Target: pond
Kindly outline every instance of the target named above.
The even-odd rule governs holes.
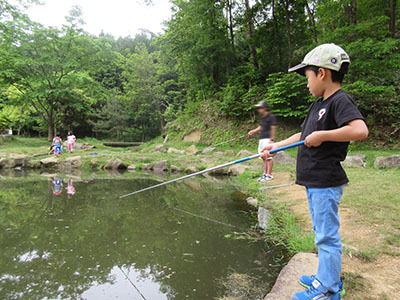
[[[243,204],[243,196],[228,181],[203,178],[187,180],[120,200],[118,196],[157,183],[154,178],[125,176],[104,178],[85,178],[56,174],[29,174],[21,177],[0,176],[0,252],[0,299],[152,299],[217,299],[226,295],[240,296],[244,299],[260,299],[260,295],[266,292],[280,271],[279,252],[274,250],[266,250],[264,242],[225,238],[235,232],[246,232],[250,225]],[[236,279],[250,279],[243,286],[258,285],[257,297],[250,291],[243,291]]]

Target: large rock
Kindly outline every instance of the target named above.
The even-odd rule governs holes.
[[[156,145],[156,146],[152,148],[152,152],[156,152],[167,153],[167,149],[163,146],[165,145],[159,144],[161,145]]]
[[[142,170],[145,171],[150,171],[154,169],[154,165],[149,163],[145,164],[142,165]]]
[[[170,153],[182,154],[186,152],[184,150],[180,150],[175,148],[173,148],[172,147],[168,149],[167,153],[172,154]]]
[[[136,165],[129,165],[127,169],[129,170],[127,171],[135,171],[136,169]]]
[[[363,168],[366,167],[365,156],[366,155],[356,155],[352,156],[347,156],[345,160],[342,164],[345,167],[359,167]]]
[[[258,200],[252,197],[248,197],[247,199],[246,197],[246,202],[250,205],[256,207],[258,206]]]
[[[247,157],[253,155],[253,153],[247,150],[241,150],[237,155],[237,157],[242,158]]]
[[[72,167],[79,167],[82,163],[81,156],[72,156],[74,157],[69,157],[64,161]]]
[[[202,154],[208,154],[213,152],[216,148],[212,146],[208,146],[210,147],[205,148],[202,150]]]
[[[74,149],[83,150],[90,150],[96,147],[86,142],[83,143],[75,143],[74,148]]]
[[[225,153],[226,156],[234,156],[235,154],[236,153],[232,150],[226,150]]]
[[[154,171],[168,171],[167,161],[165,160],[160,162],[159,162],[155,164],[154,165],[153,167]]]
[[[192,145],[186,149],[185,152],[185,153],[189,154],[194,155],[198,153],[198,150],[195,145]]]
[[[194,173],[199,172],[199,169],[197,167],[191,166],[189,167],[187,167],[184,171],[185,173],[190,174]]]
[[[230,168],[230,175],[234,176],[238,176],[243,174],[246,170],[246,167],[242,165],[235,165]]]
[[[298,278],[305,274],[316,274],[318,266],[318,258],[316,254],[308,253],[297,253],[282,270],[279,275],[277,280],[271,291],[263,300],[290,300],[296,292],[300,292],[304,290],[304,288],[298,284]]]
[[[385,157],[377,157],[375,161],[374,166],[376,168],[400,168],[400,155],[391,155],[393,156]]]
[[[47,158],[40,160],[40,163],[42,167],[46,168],[50,168],[55,167],[58,163],[58,159],[55,157],[50,157],[48,158]]]
[[[202,132],[199,130],[195,130],[184,136],[183,141],[188,142],[198,142],[200,141]]]
[[[179,167],[174,165],[171,165],[170,168],[171,172],[182,172],[182,168]]]
[[[7,165],[8,161],[6,159],[2,158],[0,158],[0,169],[6,167],[8,164]]]
[[[279,151],[274,157],[274,162],[278,163],[279,164],[283,164],[294,165],[296,164],[296,160],[284,151]]]
[[[114,159],[116,160],[111,160],[107,161],[107,162],[103,167],[103,169],[108,170],[112,169],[113,170],[120,170],[127,169],[127,167],[125,163],[124,163],[119,159]]]
[[[263,229],[265,230],[268,228],[269,224],[269,220],[271,216],[271,215],[270,211],[260,206],[258,209],[258,226]]]
[[[226,152],[222,150],[217,150],[219,151],[214,152],[213,156],[218,157],[223,157],[227,154],[224,153]]]
[[[227,167],[226,168],[222,168],[214,170],[215,171],[207,172],[211,175],[221,176],[222,175],[229,175],[230,171]],[[213,166],[209,166],[210,169]]]

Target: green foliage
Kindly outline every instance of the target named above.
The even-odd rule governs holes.
[[[312,99],[308,92],[305,79],[296,74],[278,73],[272,73],[267,79],[267,94],[265,100],[271,105],[273,114],[286,118],[303,119],[306,115],[307,109]]]

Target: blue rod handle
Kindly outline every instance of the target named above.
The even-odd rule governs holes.
[[[270,151],[271,154],[281,151],[292,148],[297,147],[303,145],[304,145],[305,141],[303,140],[292,144],[281,147]]]

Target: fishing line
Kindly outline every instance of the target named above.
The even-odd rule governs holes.
[[[126,278],[136,290],[139,293],[143,300],[148,300],[141,292],[133,282],[128,276],[122,269],[122,268],[118,266],[118,267],[123,274]]]
[[[175,207],[173,209],[183,213],[185,213],[189,215],[203,219],[209,221],[226,226],[234,228],[239,228],[240,230],[240,227],[230,224],[226,223],[213,219],[203,216],[192,213]]]

